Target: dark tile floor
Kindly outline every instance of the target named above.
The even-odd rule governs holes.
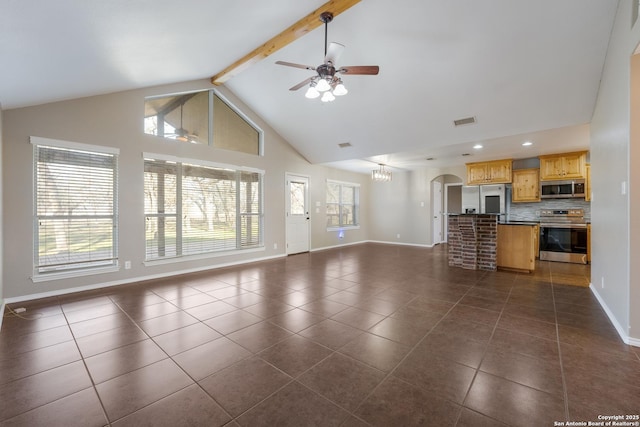
[[[26,319],[6,316],[0,336],[0,426],[138,426],[142,425],[323,426],[408,425],[461,426],[553,426],[555,421],[596,421],[598,415],[637,414],[640,409],[640,349],[624,345],[588,288],[589,266],[540,262],[534,274],[466,271],[447,266],[446,245],[431,249],[374,244],[364,244],[202,273],[16,304],[27,307]]]

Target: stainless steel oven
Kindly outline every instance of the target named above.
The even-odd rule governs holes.
[[[587,264],[587,225],[584,219],[584,211],[581,209],[572,209],[568,210],[541,210],[540,215],[540,259],[543,260]]]

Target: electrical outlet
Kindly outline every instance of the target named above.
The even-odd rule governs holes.
[[[125,269],[131,269],[131,261],[125,261],[124,266]]]
[[[603,289],[605,288],[604,277],[601,277],[601,288]]]
[[[398,234],[395,236],[399,239],[400,238],[400,234]]]
[[[274,243],[273,245],[273,249],[277,249],[278,247],[277,243]]]

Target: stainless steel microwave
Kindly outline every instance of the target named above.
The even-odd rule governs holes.
[[[540,181],[540,196],[542,199],[557,198],[585,198],[585,179],[576,179],[574,180],[544,181]]]

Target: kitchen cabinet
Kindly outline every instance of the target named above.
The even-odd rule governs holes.
[[[591,177],[590,164],[586,164],[586,168],[585,189],[585,201],[591,201]]]
[[[534,224],[499,224],[497,230],[497,264],[498,268],[521,270],[530,272],[535,270],[535,262],[537,250],[537,240],[538,226]]]
[[[512,176],[512,202],[540,202],[539,185],[539,169],[523,169],[521,170],[514,170]]]
[[[540,180],[544,181],[551,180],[561,180],[579,178],[585,178],[586,172],[586,151],[539,156],[540,164]]]
[[[501,160],[485,162],[467,163],[467,185],[491,184],[496,183],[511,183],[511,177],[512,159],[507,159],[505,160]]]

